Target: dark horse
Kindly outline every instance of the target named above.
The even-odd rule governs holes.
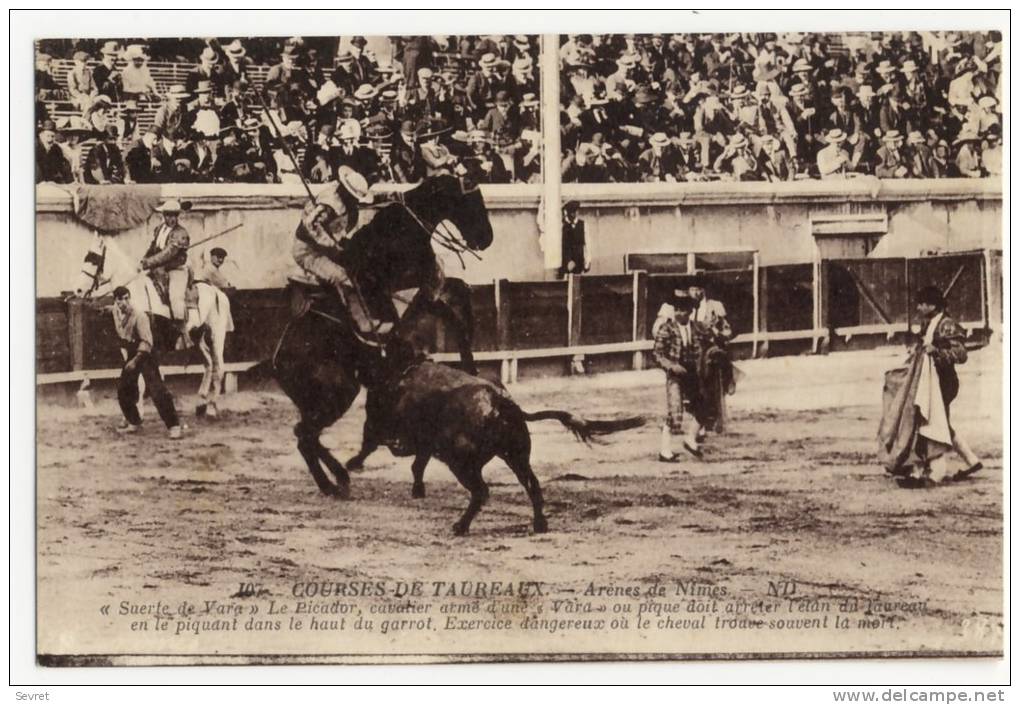
[[[469,289],[461,280],[442,280],[431,244],[433,236],[449,248],[461,251],[486,249],[494,238],[482,195],[478,188],[470,189],[455,177],[441,176],[427,179],[395,202],[385,206],[348,241],[342,256],[344,265],[358,285],[359,292],[374,312],[392,306],[391,293],[410,288],[420,288],[400,325],[404,335],[413,337],[414,323],[430,317],[447,323],[457,338],[465,371],[476,372],[470,348],[473,329]],[[350,481],[346,468],[319,441],[320,434],[346,413],[362,386],[380,373],[381,349],[365,344],[353,330],[345,309],[333,296],[323,295],[314,300],[301,302],[279,341],[272,359],[273,376],[299,409],[301,418],[294,428],[299,450],[320,490],[327,495],[348,498]],[[335,476],[336,485],[324,474],[323,465]],[[447,224],[452,224],[457,232],[453,234]]]

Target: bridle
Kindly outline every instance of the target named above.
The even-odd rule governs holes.
[[[84,267],[80,273],[90,278],[92,282],[90,286],[82,295],[83,300],[91,298],[92,294],[97,291],[102,282],[102,275],[105,267],[106,249],[105,243],[102,243],[102,249],[101,254],[97,253],[90,249],[85,256],[84,263],[90,263],[95,265],[95,274],[88,272]]]
[[[406,201],[404,193],[396,193],[395,198],[395,203],[399,204],[419,227],[428,236],[441,246],[457,255],[463,268],[465,266],[462,254],[469,253],[480,261],[482,258],[465,241],[462,245],[453,235],[438,230],[442,222],[432,224],[418,214]],[[465,194],[463,181],[459,180],[462,194]]]

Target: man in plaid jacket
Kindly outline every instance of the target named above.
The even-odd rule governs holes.
[[[699,459],[703,456],[697,440],[700,427],[699,418],[702,395],[700,383],[699,366],[708,335],[703,326],[691,319],[696,303],[684,290],[675,290],[674,318],[665,322],[656,332],[653,354],[657,363],[666,373],[667,420],[662,429],[659,462],[680,462],[679,456],[672,451],[672,439],[673,435],[682,436],[683,448]],[[692,416],[685,431],[683,421],[685,402]]]

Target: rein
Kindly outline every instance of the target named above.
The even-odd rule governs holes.
[[[422,230],[427,235],[441,246],[454,253],[461,262],[462,268],[466,268],[462,254],[469,253],[479,260],[483,258],[467,245],[458,243],[452,236],[439,233],[438,224],[431,227],[407,204],[403,193],[396,193],[396,201]]]

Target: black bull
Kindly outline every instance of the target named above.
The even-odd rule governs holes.
[[[454,529],[463,534],[489,494],[480,472],[487,461],[498,456],[510,465],[532,498],[535,531],[546,530],[539,484],[530,467],[530,440],[525,421],[557,418],[582,439],[643,424],[640,416],[612,421],[585,421],[560,410],[526,414],[501,389],[470,374],[420,362],[416,331],[432,316],[451,324],[456,333],[465,370],[476,373],[470,351],[472,324],[469,291],[460,280],[447,280],[436,293],[434,289],[436,265],[430,242],[432,227],[444,220],[452,221],[471,250],[484,249],[492,242],[492,231],[479,190],[464,192],[455,178],[430,179],[404,195],[404,203],[388,205],[354,237],[343,253],[368,305],[385,305],[389,292],[415,285],[423,287],[393,333],[388,356],[357,339],[344,312],[334,301],[301,308],[301,313],[291,320],[278,344],[271,364],[273,376],[300,411],[300,421],[294,426],[298,449],[319,489],[328,496],[350,497],[350,478],[346,468],[320,441],[320,434],[347,411],[363,385],[369,389],[369,410],[383,409],[383,413],[366,421],[366,447],[383,440],[402,453],[414,455],[415,497],[424,495],[422,474],[430,456],[442,459],[472,494],[469,508]],[[336,485],[327,477],[323,465],[334,475]],[[455,439],[471,439],[462,447]]]

